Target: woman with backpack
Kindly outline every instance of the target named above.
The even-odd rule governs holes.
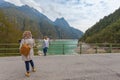
[[[35,46],[35,42],[33,38],[32,39],[32,35],[30,31],[24,31],[23,35],[23,39],[22,37],[20,44],[20,48],[19,48],[21,53],[22,59],[25,63],[25,65],[26,71],[25,76],[29,77],[30,75],[30,68],[29,64],[31,64],[32,70],[34,73],[36,71],[35,68],[33,60],[34,52],[33,47]],[[28,52],[27,50],[28,54],[26,55],[25,53],[24,55],[25,49],[24,47],[23,50],[22,48],[24,44],[25,45],[26,44],[29,46],[26,46],[30,48]],[[21,52],[21,48],[22,50]]]

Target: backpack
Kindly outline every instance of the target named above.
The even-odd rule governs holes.
[[[24,43],[23,43],[21,47],[20,52],[21,54],[27,57],[30,52],[30,46],[28,44]]]

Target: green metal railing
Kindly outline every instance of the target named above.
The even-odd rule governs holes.
[[[77,47],[77,45],[75,44],[50,44],[50,46],[49,46],[47,54],[52,55],[63,55],[72,54],[76,52],[74,51]],[[41,52],[43,48],[42,47],[41,45],[37,45],[40,47],[37,47],[38,51],[40,50],[40,52]]]
[[[76,45],[78,44],[50,44],[50,46],[48,50],[48,55],[60,55],[75,54],[87,54],[92,53],[90,54],[97,53],[120,53],[120,45],[118,42],[117,44],[113,43],[94,43],[90,44],[84,43],[79,43],[81,44]],[[7,43],[3,44],[4,43],[0,44],[0,56],[16,56],[20,55],[19,50],[19,44],[17,43]],[[37,54],[37,53],[40,49],[42,52],[42,46],[38,44],[36,45],[40,47],[35,47],[34,49],[36,56]]]
[[[96,53],[120,53],[120,43],[79,43],[78,46],[77,53],[82,54],[86,54],[93,53],[91,54]]]

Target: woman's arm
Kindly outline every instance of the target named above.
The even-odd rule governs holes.
[[[21,48],[24,41],[23,38],[20,43],[19,50]]]

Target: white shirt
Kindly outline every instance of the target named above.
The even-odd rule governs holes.
[[[43,45],[42,45],[44,49],[45,47],[49,48],[49,39],[46,40],[45,38],[43,41]]]

